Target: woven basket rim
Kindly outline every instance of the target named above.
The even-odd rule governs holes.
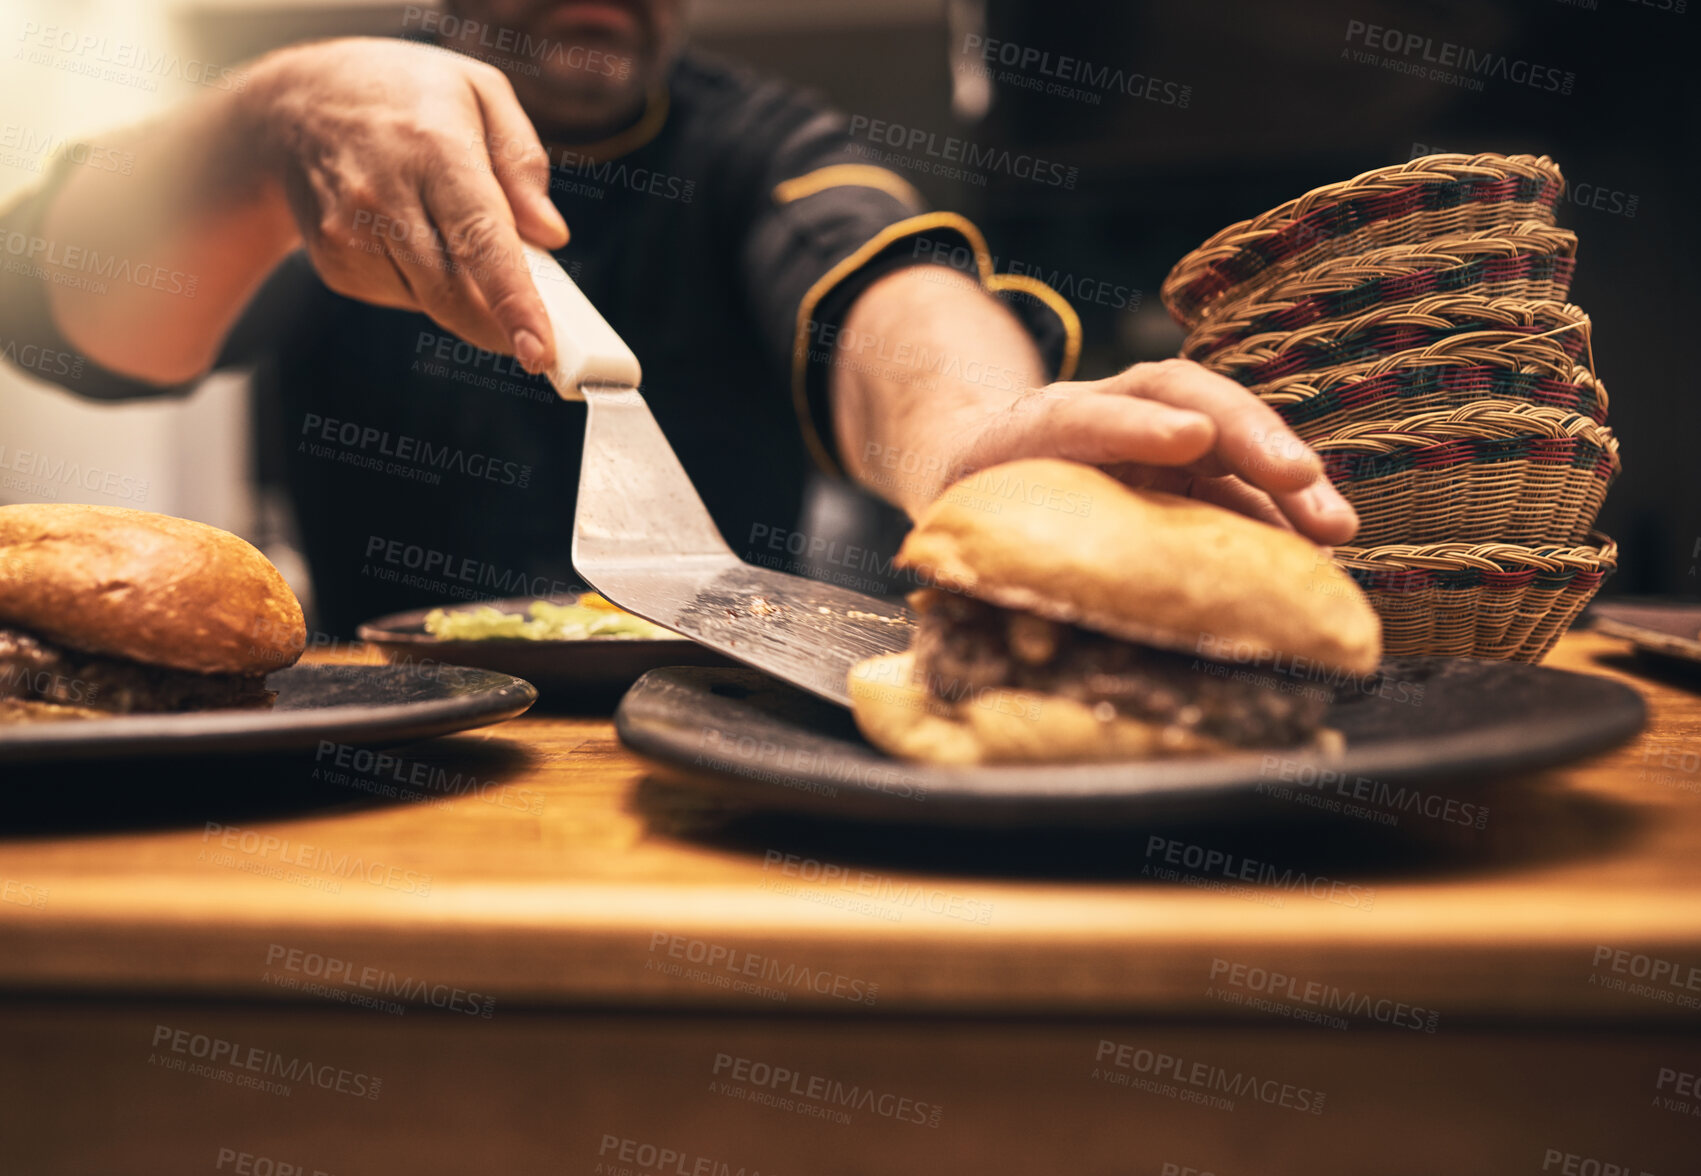
[[[1582,415],[1546,406],[1506,400],[1478,400],[1456,408],[1431,410],[1400,418],[1368,421],[1342,427],[1329,437],[1312,443],[1314,450],[1327,451],[1386,453],[1402,448],[1422,447],[1469,439],[1489,440],[1533,436],[1555,439],[1579,438],[1609,452],[1617,469],[1618,441],[1611,428]]]
[[[1176,291],[1196,280],[1219,261],[1281,230],[1319,209],[1361,197],[1378,195],[1422,184],[1454,183],[1469,179],[1497,180],[1512,177],[1564,182],[1560,169],[1550,157],[1488,152],[1469,155],[1452,152],[1423,156],[1398,164],[1370,170],[1348,179],[1318,187],[1258,215],[1227,226],[1184,255],[1171,270],[1160,287],[1160,298],[1169,306]]]
[[[1525,219],[1510,224],[1464,233],[1446,234],[1418,242],[1381,246],[1360,252],[1321,259],[1311,265],[1284,275],[1279,285],[1300,284],[1336,271],[1408,261],[1465,260],[1477,255],[1508,256],[1552,253],[1563,256],[1574,255],[1579,240],[1573,230],[1534,219]]]
[[[1251,321],[1292,307],[1317,296],[1348,290],[1379,278],[1400,276],[1428,269],[1461,266],[1481,257],[1550,256],[1574,260],[1578,241],[1573,231],[1534,220],[1524,220],[1513,225],[1444,236],[1417,243],[1387,246],[1325,259],[1283,276],[1237,299],[1224,298],[1212,307],[1212,316],[1193,331],[1197,334],[1232,322]]]
[[[1257,386],[1257,395],[1267,403],[1274,405],[1292,405],[1332,393],[1338,389],[1380,378],[1396,371],[1413,371],[1428,367],[1456,367],[1461,370],[1472,370],[1487,366],[1499,367],[1522,374],[1540,374],[1523,372],[1514,364],[1427,363],[1409,365],[1371,374],[1344,373],[1336,382],[1321,386],[1314,382],[1316,377],[1328,369],[1296,374]],[[1547,377],[1594,391],[1604,409],[1607,404],[1607,390],[1604,382],[1586,367],[1576,364],[1566,377]],[[1372,365],[1342,365],[1353,367],[1366,367]]]
[[[1426,544],[1385,544],[1367,548],[1338,546],[1333,549],[1336,562],[1378,570],[1409,568],[1414,570],[1514,572],[1531,568],[1548,571],[1598,571],[1617,568],[1618,544],[1602,532],[1593,530],[1586,545],[1546,545],[1535,547],[1502,543],[1442,542]]]
[[[1474,332],[1447,337],[1425,347],[1408,349],[1376,358],[1294,372],[1248,386],[1255,392],[1277,391],[1290,382],[1335,381],[1375,376],[1409,367],[1458,366],[1465,360],[1471,365],[1501,366],[1515,371],[1551,374],[1563,379],[1582,365],[1549,338],[1512,332]]]
[[[1547,155],[1536,156],[1487,152],[1473,155],[1446,153],[1429,155],[1363,172],[1349,179],[1322,185],[1253,217],[1232,224],[1212,235],[1182,259],[1177,268],[1194,256],[1222,248],[1225,243],[1236,238],[1266,235],[1317,210],[1360,196],[1382,194],[1425,183],[1453,183],[1464,179],[1541,178],[1564,180],[1556,163]]]
[[[1526,339],[1547,338],[1574,331],[1580,335],[1586,348],[1590,345],[1591,317],[1575,304],[1507,297],[1487,298],[1467,294],[1443,293],[1401,303],[1385,304],[1351,318],[1324,319],[1295,329],[1259,332],[1212,353],[1205,362],[1210,366],[1252,364],[1280,356],[1312,343],[1340,339],[1384,325],[1407,325],[1444,329],[1458,325],[1460,320],[1481,319],[1493,324],[1448,338],[1470,338],[1511,335]],[[1535,335],[1523,332],[1520,327],[1546,327]]]
[[[1592,320],[1578,305],[1553,299],[1504,295],[1486,296],[1466,290],[1434,292],[1411,298],[1380,303],[1351,316],[1337,315],[1290,328],[1268,330],[1244,336],[1234,346],[1245,349],[1260,345],[1266,340],[1345,333],[1384,321],[1410,321],[1429,326],[1451,326],[1460,317],[1476,317],[1507,326],[1530,326],[1545,318],[1559,323],[1555,330],[1581,325],[1586,331]],[[1190,349],[1199,341],[1230,334],[1262,319],[1298,306],[1299,302],[1266,303],[1250,302],[1243,305],[1255,313],[1248,317],[1220,316],[1203,322],[1188,335],[1187,344]],[[1213,353],[1212,358],[1222,355],[1226,349]]]

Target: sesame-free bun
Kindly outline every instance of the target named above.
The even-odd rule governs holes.
[[[1207,737],[1121,715],[1103,720],[1084,704],[1060,695],[1013,689],[990,689],[950,703],[931,696],[914,673],[914,653],[905,652],[866,659],[853,667],[848,682],[856,724],[866,738],[882,750],[905,759],[951,765],[994,763],[1054,763],[1132,760],[1233,750]]]
[[[19,627],[71,649],[195,672],[261,674],[295,663],[305,647],[305,624],[300,604],[278,571],[257,549],[235,535],[202,523],[132,509],[70,504],[21,504],[0,507],[0,625]]]
[[[896,564],[916,571],[943,589],[1154,647],[1253,666],[1298,657],[1352,673],[1370,673],[1380,661],[1380,621],[1360,590],[1323,549],[1293,533],[1198,500],[1130,488],[1094,467],[1053,459],[1025,459],[988,468],[955,484],[922,513],[900,550]]]

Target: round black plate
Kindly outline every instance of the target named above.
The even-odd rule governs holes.
[[[1595,629],[1603,634],[1629,640],[1637,652],[1694,666],[1701,663],[1701,605],[1690,603],[1615,601],[1595,604],[1590,614]]]
[[[312,750],[322,739],[357,745],[395,744],[490,724],[520,715],[536,701],[537,691],[527,682],[513,676],[455,666],[299,665],[268,675],[267,686],[278,693],[271,709],[229,709],[177,714],[137,714],[59,722],[0,725],[0,762],[226,754]]]
[[[424,632],[424,618],[431,609],[419,609],[377,618],[358,627],[359,638],[380,647],[393,662],[441,663],[483,668],[524,678],[546,694],[605,699],[609,705],[644,672],[661,666],[728,666],[733,662],[684,638],[657,640],[606,638],[575,641],[543,641],[520,639],[441,641]],[[536,597],[516,597],[485,602],[505,612],[524,613]],[[556,603],[571,603],[575,597],[547,597]]]
[[[1215,757],[1074,765],[950,768],[897,761],[875,750],[857,734],[850,713],[745,669],[662,669],[645,674],[623,700],[614,716],[619,737],[632,749],[678,769],[679,782],[709,788],[764,808],[919,824],[996,826],[1132,824],[1163,820],[1228,820],[1269,810],[1266,790],[1318,790],[1322,781],[1347,780],[1349,792],[1444,777],[1457,798],[1470,780],[1569,761],[1619,743],[1639,730],[1646,716],[1642,699],[1633,689],[1609,679],[1519,663],[1466,659],[1397,659],[1384,664],[1382,677],[1336,700],[1326,721],[1346,737],[1345,754],[1325,762],[1312,753],[1280,750]]]

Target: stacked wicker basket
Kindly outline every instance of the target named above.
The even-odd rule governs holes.
[[[1547,156],[1431,155],[1319,189],[1215,235],[1177,264],[1162,286],[1162,300],[1189,332],[1182,354],[1249,386],[1323,456],[1328,474],[1360,514],[1359,546],[1336,548],[1336,558],[1361,586],[1383,619],[1386,652],[1540,660],[1615,567],[1616,545],[1590,528],[1620,467],[1617,442],[1605,424],[1607,392],[1592,371],[1588,316],[1567,302],[1576,238],[1552,222],[1564,178]]]

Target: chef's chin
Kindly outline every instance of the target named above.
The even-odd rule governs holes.
[[[552,42],[547,56],[531,63],[536,69],[508,73],[522,106],[545,137],[594,138],[633,120],[642,112],[648,92],[660,86],[665,67],[656,46],[616,37],[591,36]]]
[[[600,138],[636,120],[644,110],[648,94],[658,90],[682,46],[684,36],[681,0],[452,0],[448,8],[461,22],[452,27],[445,20],[441,42],[495,65],[507,75],[528,115],[545,139],[582,141]]]

